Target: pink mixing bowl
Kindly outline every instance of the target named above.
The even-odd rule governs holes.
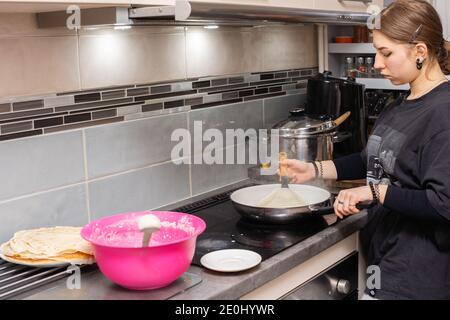
[[[81,236],[91,243],[98,267],[105,276],[113,282],[128,289],[139,290],[146,290],[159,288],[169,285],[187,271],[190,266],[195,250],[197,236],[203,232],[206,226],[203,220],[193,215],[183,213],[162,211],[148,211],[122,214],[107,217],[93,221],[84,227],[81,232]],[[148,247],[142,247],[143,233],[138,230],[137,218],[147,214],[153,214],[161,220],[161,229],[157,232],[153,233]]]

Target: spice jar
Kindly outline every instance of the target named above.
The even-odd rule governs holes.
[[[354,36],[353,37],[353,41],[356,43],[365,43],[369,42],[369,35],[368,28],[365,26],[354,26],[353,29]]]

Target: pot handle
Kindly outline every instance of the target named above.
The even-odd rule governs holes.
[[[332,138],[333,143],[339,143],[344,141],[352,137],[352,134],[348,132],[337,132]]]
[[[351,113],[352,112],[348,111],[342,115],[335,120],[334,121],[334,122],[336,126],[336,127],[343,123],[351,114]]]
[[[296,108],[289,111],[289,112],[292,117],[301,117],[305,115],[305,108]]]
[[[309,209],[313,214],[322,216],[323,215],[333,214],[334,212],[334,207],[332,206],[327,206],[323,207],[311,205],[310,204]],[[366,202],[361,202],[357,204],[356,203],[356,208],[359,210],[369,209],[375,206],[377,202],[371,201],[364,201]]]

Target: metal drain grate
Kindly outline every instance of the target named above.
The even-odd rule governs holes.
[[[67,271],[67,266],[51,268],[39,268],[31,267],[10,263],[0,259],[0,300],[4,300],[27,292],[33,289],[66,277],[70,277],[71,273]]]

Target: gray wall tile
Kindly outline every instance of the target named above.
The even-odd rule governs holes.
[[[125,96],[125,90],[114,90],[116,91],[111,91],[103,92],[101,93],[102,97],[103,100],[114,99],[121,98]]]
[[[163,103],[153,103],[151,104],[146,104],[142,106],[142,112],[149,112],[158,110],[162,110],[163,108]]]
[[[208,95],[204,96],[203,101],[203,103],[208,103],[212,102],[221,101],[222,99],[222,94],[211,94],[213,95]]]
[[[57,107],[66,105],[70,105],[75,103],[74,96],[72,95],[64,95],[62,96],[58,96],[45,98],[44,101],[44,107]]]
[[[194,98],[186,99],[185,101],[185,105],[188,106],[188,105],[191,106],[201,104],[203,103],[203,97],[198,97],[200,98]]]
[[[94,112],[92,112],[92,118],[93,120],[97,119],[101,119],[105,118],[114,117],[117,115],[117,109],[109,109],[100,111]]]
[[[159,207],[166,204],[172,203],[190,196],[189,179],[189,169],[188,165],[176,165],[172,163],[167,163],[147,168],[90,182],[89,187],[91,215],[93,219],[109,215],[127,212],[147,210]]]
[[[79,36],[79,54],[81,81],[81,88],[93,88],[101,86],[110,86],[134,83],[144,83],[184,78],[186,69],[185,50],[185,39],[183,30],[173,30],[169,33],[151,33],[152,27],[141,27],[138,31],[132,30],[120,33],[108,30],[103,34],[88,34]],[[100,47],[104,48],[105,42],[114,44],[114,54],[105,59]]]
[[[86,129],[86,143],[87,153],[88,175],[90,179],[128,170],[147,166],[153,164],[170,160],[172,148],[178,142],[170,142],[171,134],[175,129],[182,128],[187,128],[187,117],[186,113],[178,113],[172,115],[150,118],[122,123],[106,126],[95,127]]]
[[[131,114],[135,114],[136,113],[141,112],[141,105],[132,105],[130,106],[122,107],[118,108],[117,115],[119,116],[123,116]]]
[[[306,94],[298,94],[294,95],[289,95],[280,97],[270,98],[264,100],[264,128],[270,128],[276,123],[289,117],[289,110],[299,107],[303,107],[306,100]]]
[[[179,91],[192,90],[192,82],[190,81],[188,82],[175,83],[171,84],[171,91]]]
[[[191,137],[194,137],[194,121],[202,121],[202,125],[203,133],[210,128],[215,128],[220,130],[225,138],[226,129],[241,129],[245,130],[253,128],[257,131],[259,129],[263,127],[262,106],[263,101],[250,101],[252,102],[239,103],[195,110],[190,112],[189,126],[191,134]],[[209,144],[209,142],[204,142],[203,147]],[[195,153],[199,153],[202,150],[195,150]],[[224,148],[225,146],[225,140],[224,142]]]
[[[9,36],[1,38],[0,45],[0,70],[2,70],[0,77],[0,97],[6,97],[34,95],[51,92],[59,92],[79,89],[78,46],[77,36]],[[22,25],[23,20],[15,15],[9,14],[10,17],[14,17],[15,23]],[[10,25],[7,29],[12,30],[16,30],[21,27],[17,25]],[[0,19],[0,25],[4,22],[4,14]],[[33,17],[35,27],[37,28],[36,18]],[[11,34],[11,30],[6,33]]]
[[[4,134],[0,135],[0,141],[3,141],[16,139],[34,136],[43,134],[42,133],[42,129],[38,129],[38,130],[25,131],[8,134]]]
[[[59,134],[27,138],[21,140],[0,142],[0,147],[0,182],[0,201],[27,194],[76,183],[84,180],[84,165],[83,156],[82,135],[80,131],[60,133]]]
[[[170,92],[171,90],[171,85],[160,85],[162,86],[157,86],[151,87],[151,94],[155,94],[162,93]],[[192,89],[191,87],[190,89]]]
[[[192,191],[193,195],[197,195],[206,192],[240,181],[247,178],[249,165],[241,164],[212,164],[210,165],[202,163],[204,164],[192,164],[191,166],[192,174],[191,172],[192,180]],[[234,146],[223,149],[223,153],[224,157],[229,150],[235,147]],[[235,157],[238,152],[234,148]]]
[[[44,109],[39,109],[26,111],[18,112],[13,112],[0,114],[0,120],[6,120],[19,118],[30,117],[45,114],[52,114],[54,109],[50,108],[46,108]]]
[[[1,134],[11,133],[20,131],[24,131],[33,129],[33,125],[32,121],[23,121],[25,122],[20,122],[9,124],[2,125],[0,126],[0,130]]]
[[[149,88],[147,87],[142,87],[144,88],[127,89],[127,96],[129,96],[144,95],[149,94]]]
[[[7,202],[0,203],[0,243],[7,241],[19,230],[43,227],[64,226],[83,226],[88,223],[87,204],[84,184],[40,194]]]

